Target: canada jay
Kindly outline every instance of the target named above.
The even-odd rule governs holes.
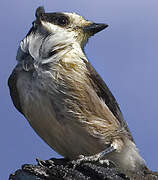
[[[114,97],[104,82],[87,59],[84,51],[84,47],[89,37],[106,28],[109,25],[103,24],[97,24],[86,20],[82,17],[74,13],[45,13],[44,8],[40,7],[36,11],[36,19],[33,23],[32,27],[26,36],[21,42],[17,54],[17,64],[8,80],[11,97],[15,106],[26,118],[32,127],[41,138],[52,148],[61,155],[70,159],[77,159],[79,155],[90,156],[100,154],[101,158],[111,160],[123,170],[127,173],[128,172],[140,171],[146,168],[145,162],[139,154],[130,132],[117,103]]]

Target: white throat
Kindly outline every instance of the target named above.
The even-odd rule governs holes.
[[[32,34],[31,34],[21,41],[19,49],[17,55],[17,60],[20,62],[22,60],[25,53],[29,54],[34,60],[36,64],[42,64],[53,63],[57,62],[61,59],[68,54],[70,55],[70,59],[73,60],[77,55],[79,58],[83,58],[86,59],[80,44],[77,42],[75,32],[69,33],[67,33],[67,30],[59,29],[55,33],[48,35],[44,38],[40,33]],[[48,24],[47,27],[49,27]],[[50,28],[52,28],[51,25]]]

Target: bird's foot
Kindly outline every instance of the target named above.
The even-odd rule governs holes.
[[[107,148],[103,151],[97,154],[90,156],[88,156],[80,155],[78,159],[76,160],[71,161],[71,165],[72,163],[75,169],[76,166],[78,166],[82,163],[89,162],[99,162],[101,164],[106,164],[108,167],[109,165],[110,164],[108,159],[104,159],[104,160],[102,159],[105,155],[110,153],[116,150],[113,148],[115,147],[111,146]]]

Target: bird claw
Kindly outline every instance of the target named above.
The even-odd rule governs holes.
[[[109,160],[105,159],[107,160],[101,160],[100,157],[100,153],[95,155],[89,156],[80,155],[78,159],[77,160],[73,160],[70,162],[73,166],[73,169],[75,169],[75,168],[83,163],[90,162],[97,162],[101,164],[106,164],[108,167],[110,163]]]
[[[76,160],[72,160],[71,163],[75,169],[76,166],[78,166],[82,163],[87,162],[97,162],[97,161],[101,164],[106,164],[108,166],[110,165],[110,161],[107,159],[102,159],[105,155],[110,153],[116,150],[115,149],[113,146],[111,146],[107,148],[103,151],[97,154],[90,156],[88,156],[80,155],[78,159]]]

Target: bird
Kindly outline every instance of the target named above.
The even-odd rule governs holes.
[[[20,113],[22,113],[36,133],[53,149],[61,155],[72,160],[77,158],[81,155],[88,157],[92,157],[98,155],[103,159],[111,160],[125,172],[131,174],[134,172],[140,172],[147,168],[144,160],[140,155],[127,124],[124,118],[117,102],[115,98],[101,77],[94,68],[86,56],[84,48],[89,38],[109,26],[103,23],[95,23],[84,18],[76,13],[60,12],[45,12],[44,7],[37,7],[35,15],[36,19],[33,21],[31,29],[26,36],[20,43],[16,56],[17,64],[9,77],[8,82],[11,97],[14,105]]]

